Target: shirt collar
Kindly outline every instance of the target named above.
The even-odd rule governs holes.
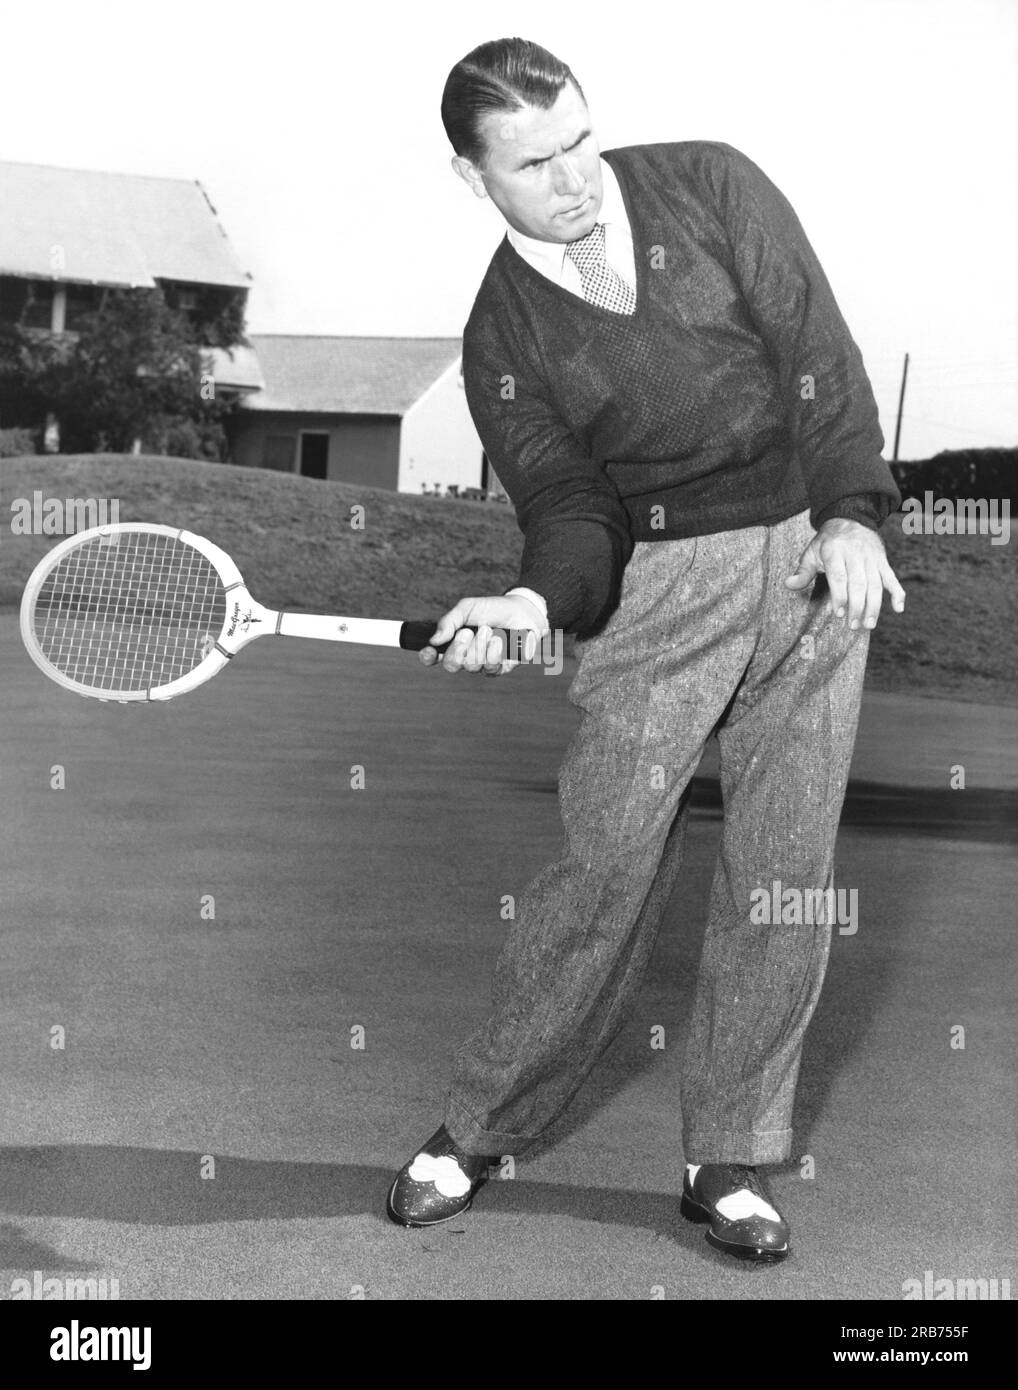
[[[561,274],[565,258],[565,244],[549,242],[528,236],[507,225],[507,237],[514,249],[531,261],[541,261],[557,275]],[[628,233],[629,229],[628,215],[617,179],[610,165],[601,157],[600,162],[603,196],[597,221],[608,226],[618,222]]]

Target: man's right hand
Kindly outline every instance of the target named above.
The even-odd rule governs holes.
[[[429,666],[439,663],[448,671],[455,672],[461,669],[493,675],[505,674],[520,663],[505,659],[504,640],[493,629],[530,632],[535,635],[527,645],[527,656],[532,657],[536,652],[539,640],[547,630],[547,624],[536,605],[521,595],[463,598],[440,619],[432,640],[440,644],[452,643],[441,657],[430,644],[420,652],[420,662]],[[459,629],[477,627],[477,634]]]

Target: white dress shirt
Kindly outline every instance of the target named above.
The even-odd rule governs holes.
[[[600,161],[603,190],[603,198],[597,221],[605,225],[605,249],[607,262],[626,282],[635,293],[636,285],[635,259],[630,225],[623,198],[615,174],[603,157]],[[537,240],[508,225],[507,234],[509,242],[522,258],[548,279],[583,299],[582,283],[579,269],[567,254],[565,244]],[[530,600],[544,617],[543,633],[548,631],[546,604],[542,596],[527,588],[515,588],[507,591],[507,595],[518,595]]]

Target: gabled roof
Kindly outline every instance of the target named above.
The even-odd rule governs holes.
[[[66,169],[40,165],[0,162],[0,274],[117,286],[151,286],[160,279],[248,288],[251,278],[242,270],[201,184],[185,180]]]
[[[282,335],[253,335],[249,336],[266,382],[266,390],[246,397],[242,405],[245,410],[338,413],[401,416],[461,357],[462,343],[460,338],[409,338]]]

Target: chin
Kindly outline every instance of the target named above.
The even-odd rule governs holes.
[[[598,216],[597,212],[590,212],[574,222],[568,225],[561,239],[566,242],[571,242],[582,238],[590,233],[596,224]]]

